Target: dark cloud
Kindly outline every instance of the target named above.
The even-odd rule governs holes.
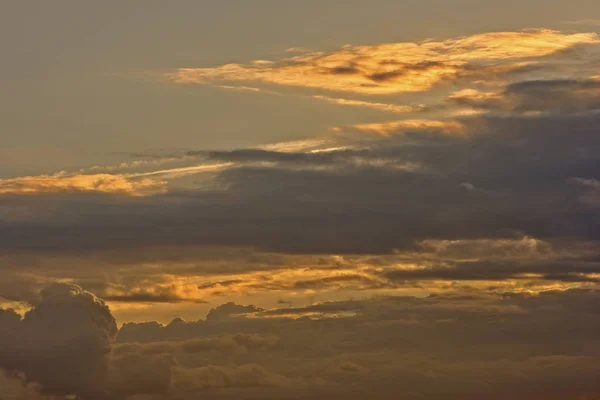
[[[221,287],[225,287],[233,285],[240,283],[243,283],[244,281],[239,279],[235,279],[233,280],[222,281],[216,282],[211,282],[203,284],[198,286],[199,289],[209,289]]]
[[[493,112],[515,112],[519,113],[534,112],[547,112],[562,113],[587,112],[600,109],[600,80],[587,80],[563,79],[561,80],[541,80],[517,82],[509,85],[501,93],[490,95],[467,91],[460,95],[451,96],[449,101],[455,104]]]
[[[5,221],[0,230],[4,250],[87,249],[132,247],[174,244],[248,246],[294,253],[385,253],[397,248],[411,248],[419,241],[429,239],[503,238],[527,235],[549,240],[568,238],[594,240],[598,238],[596,209],[581,202],[581,196],[595,188],[567,184],[570,178],[591,178],[598,175],[600,143],[596,135],[597,115],[540,117],[480,118],[463,120],[472,136],[467,138],[416,130],[394,137],[373,142],[366,148],[314,155],[253,151],[211,154],[221,159],[278,161],[271,167],[242,166],[221,172],[217,178],[228,190],[176,193],[139,199],[126,199],[96,195],[63,197],[55,195],[20,198],[19,205],[30,209],[36,218],[23,221]],[[416,169],[393,168],[408,162],[418,165]],[[376,165],[380,159],[392,160],[382,166]],[[315,168],[325,163],[333,164],[332,168]],[[476,190],[464,190],[465,181]],[[10,206],[11,198],[3,198],[2,202]],[[50,206],[55,212],[43,215]],[[356,159],[367,161],[356,165]]]
[[[126,199],[103,196],[45,196],[19,199],[19,204],[30,209],[37,218],[24,221],[6,221],[0,230],[5,251],[55,249],[89,249],[149,246],[167,244],[250,246],[276,251],[315,253],[385,253],[397,248],[411,248],[419,241],[429,239],[503,238],[527,235],[549,240],[568,238],[594,240],[598,237],[595,227],[598,217],[595,208],[581,202],[581,196],[595,188],[567,184],[572,177],[591,178],[598,175],[597,115],[531,118],[479,118],[464,121],[473,136],[467,138],[417,131],[406,132],[403,136],[380,140],[365,148],[318,155],[284,155],[273,152],[218,153],[212,157],[274,161],[279,159],[274,167],[241,166],[221,172],[217,179],[229,189],[196,193],[173,193],[140,199]],[[418,164],[417,169],[392,168],[407,162]],[[56,212],[44,215],[39,212],[51,206]],[[380,159],[392,160],[382,167],[375,164]],[[324,163],[334,164],[332,168],[313,168]],[[467,181],[475,190],[463,190]],[[301,164],[303,168],[292,168],[290,164]],[[367,160],[362,164],[354,163],[355,159]],[[11,199],[3,197],[4,204],[10,204]]]
[[[201,303],[205,303],[207,302],[201,299],[188,299],[179,297],[175,295],[165,294],[158,294],[143,292],[139,293],[135,293],[120,295],[113,295],[105,296],[106,301],[119,302],[142,303],[175,303],[186,302]]]
[[[242,314],[253,313],[264,310],[253,305],[244,306],[229,302],[218,307],[210,310],[206,317],[208,321],[209,320],[216,320],[223,319]]]
[[[39,385],[41,394],[62,396],[75,394],[84,398],[104,398],[108,395],[107,391],[110,344],[117,331],[116,323],[109,310],[101,300],[75,286],[55,284],[42,291],[40,302],[21,319],[8,311],[0,313],[0,330],[3,339],[0,354],[0,367],[22,374],[25,381]]]
[[[306,307],[267,310],[251,305],[226,304],[217,308],[223,316],[188,322],[178,319],[167,325],[155,323],[126,324],[121,328],[115,344],[110,341],[115,329],[108,309],[94,296],[73,286],[59,285],[46,290],[41,301],[23,320],[11,311],[0,311],[0,332],[2,343],[16,343],[36,335],[34,352],[27,353],[27,347],[1,347],[3,368],[23,373],[28,380],[37,383],[42,394],[75,394],[85,399],[125,398],[180,399],[202,396],[227,399],[277,398],[285,399],[345,397],[358,400],[368,395],[390,400],[403,392],[408,399],[467,398],[551,398],[569,400],[596,393],[600,348],[597,332],[600,327],[600,296],[597,290],[578,289],[531,294],[452,291],[426,297],[382,297],[370,299],[321,303]],[[10,358],[5,352],[14,350]]]
[[[564,292],[549,292],[538,295],[514,294],[492,295],[481,292],[470,294],[457,292],[430,296],[426,298],[394,297],[317,304],[309,307],[264,311],[245,316],[219,320],[181,322],[158,328],[160,340],[168,342],[181,337],[207,337],[242,331],[252,336],[274,331],[278,333],[278,342],[271,342],[267,350],[238,356],[240,362],[252,362],[267,370],[276,371],[288,380],[280,389],[246,389],[242,392],[210,392],[224,398],[294,398],[340,396],[359,399],[369,394],[384,399],[397,397],[397,392],[405,393],[408,399],[469,398],[547,398],[544,394],[559,390],[555,395],[557,399],[573,399],[596,391],[597,362],[600,349],[595,333],[599,323],[597,308],[598,292],[591,290],[573,290]],[[119,336],[119,341],[131,341],[138,337],[130,330],[136,324],[129,324],[127,338]],[[188,359],[182,363],[191,368],[198,368],[194,360]],[[302,315],[322,316],[316,320]],[[346,314],[344,318],[326,316]],[[144,335],[141,325],[138,335]]]

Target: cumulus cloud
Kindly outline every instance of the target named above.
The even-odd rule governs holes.
[[[39,301],[23,317],[11,310],[0,310],[0,368],[38,389],[41,395],[64,396],[74,395],[84,399],[111,399],[143,394],[165,394],[172,390],[172,386],[188,386],[198,390],[210,387],[221,387],[276,384],[284,379],[256,365],[244,365],[237,367],[208,366],[191,369],[180,367],[174,353],[191,354],[214,351],[224,354],[234,354],[258,351],[274,343],[277,339],[271,336],[237,334],[230,337],[198,338],[177,342],[159,342],[147,344],[132,343],[112,346],[117,332],[117,327],[109,309],[102,300],[74,285],[54,284],[41,291]],[[259,311],[255,306],[240,307],[235,309]],[[235,314],[235,310],[229,310],[226,315]],[[229,304],[220,309],[228,309]]]
[[[5,310],[1,315],[2,349],[0,353],[0,367],[23,375],[24,380],[39,385],[41,394],[62,396],[74,394],[86,398],[103,398],[108,395],[107,391],[110,344],[117,331],[116,323],[107,306],[92,294],[74,286],[55,284],[41,291],[39,303],[21,319],[18,315]]]
[[[154,339],[143,345],[149,348],[166,343],[177,343],[179,337],[207,337],[242,331],[249,335],[260,335],[265,332],[278,331],[278,340],[263,351],[236,354],[238,367],[226,366],[230,360],[211,358],[212,367],[199,366],[199,359],[187,358],[175,371],[172,393],[180,395],[203,392],[219,398],[324,398],[344,395],[350,398],[363,398],[368,393],[383,399],[396,398],[398,392],[405,393],[407,398],[435,399],[442,395],[452,398],[476,398],[482,396],[493,398],[540,396],[560,388],[557,399],[570,399],[596,393],[597,364],[600,347],[594,332],[600,322],[595,307],[599,294],[593,290],[552,291],[536,295],[522,294],[491,294],[482,292],[449,292],[424,298],[392,297],[322,303],[308,307],[256,311],[252,315],[226,320],[175,321],[167,326],[154,326],[147,324],[126,324],[119,336],[120,346],[130,346],[129,342],[143,338],[148,341],[147,331],[151,328]]]
[[[584,289],[538,293],[494,293],[456,288],[422,298],[391,296],[360,300],[324,302],[301,308],[265,309],[252,305],[226,304],[215,309],[228,310],[223,317],[192,321],[177,319],[165,326],[157,323],[124,324],[113,344],[116,327],[108,309],[101,300],[75,286],[56,284],[44,290],[34,309],[22,318],[12,311],[0,311],[0,338],[5,345],[0,350],[1,366],[35,385],[19,390],[8,380],[0,391],[4,397],[18,392],[36,399],[35,388],[45,395],[75,395],[84,399],[127,398],[180,399],[203,395],[218,398],[324,398],[343,395],[358,399],[369,393],[383,399],[393,399],[400,392],[410,399],[435,399],[442,395],[452,398],[526,398],[556,391],[556,399],[567,400],[596,393],[600,345],[596,333],[600,325],[598,290]]]

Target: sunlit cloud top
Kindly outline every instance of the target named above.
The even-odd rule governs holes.
[[[525,67],[521,60],[546,56],[584,44],[598,43],[598,37],[592,33],[576,33],[570,34],[552,30],[541,29],[516,32],[506,32],[486,33],[443,41],[427,40],[419,42],[405,42],[382,44],[370,46],[346,46],[338,50],[329,52],[310,52],[293,57],[272,61],[259,60],[246,64],[229,64],[211,68],[181,68],[167,75],[173,82],[222,85],[220,82],[256,82],[364,94],[388,94],[426,91],[442,81],[471,76],[481,78],[492,64],[505,64],[500,70],[496,67],[489,68],[487,80],[498,79],[498,74]]]

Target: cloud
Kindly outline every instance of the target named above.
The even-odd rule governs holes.
[[[568,24],[581,25],[592,25],[592,26],[596,25],[600,25],[600,20],[594,19],[584,19],[580,20],[570,21],[566,21],[564,22]]]
[[[216,308],[211,310],[207,315],[207,320],[214,320],[223,319],[238,315],[243,314],[258,312],[263,310],[252,305],[246,306],[239,305],[232,302],[224,304]]]
[[[229,90],[242,91],[259,92],[262,90],[261,89],[253,87],[243,86],[235,86],[221,85],[216,87]]]
[[[426,131],[430,130],[446,134],[457,135],[462,135],[467,132],[464,125],[459,120],[442,120],[420,119],[409,119],[405,120],[377,123],[358,124],[349,126],[332,128],[337,132],[356,132],[381,135],[386,136],[393,134],[401,134],[407,131]]]
[[[212,388],[229,388],[242,387],[240,388],[271,386],[281,386],[287,384],[288,380],[284,377],[278,374],[270,372],[258,365],[254,364],[248,364],[239,366],[213,366],[201,367],[193,369],[176,369],[174,384],[185,392],[189,393],[200,392]]]
[[[600,189],[600,181],[597,180],[592,178],[593,179],[577,178],[573,178],[569,179],[569,181],[574,183],[593,188],[594,189]]]
[[[452,40],[351,47],[320,53],[309,51],[288,59],[175,72],[173,79],[214,85],[229,90],[263,91],[265,82],[309,89],[316,100],[395,113],[392,120],[341,121],[322,136],[229,151],[183,150],[136,154],[137,162],[51,175],[0,180],[0,304],[19,310],[0,310],[0,363],[8,378],[0,383],[1,398],[75,395],[83,399],[171,400],[204,397],[219,399],[387,398],[428,399],[576,399],[598,394],[600,308],[599,155],[600,92],[594,60],[574,50],[597,41],[596,35],[539,30],[475,35]],[[410,98],[426,104],[367,101],[360,95],[403,93],[433,90]],[[346,91],[349,98],[323,96],[322,90]],[[117,332],[115,318],[149,322],[124,324]],[[12,383],[19,380],[29,384],[20,391]],[[261,87],[235,86],[247,80]],[[94,173],[124,169],[128,173]]]
[[[165,182],[160,180],[148,179],[133,180],[121,175],[101,174],[80,175],[78,174],[58,174],[54,175],[31,176],[3,179],[0,180],[0,195],[15,194],[28,194],[33,195],[43,193],[86,192],[91,192],[108,193],[135,196],[141,196],[159,193],[166,191]]]
[[[202,303],[207,302],[201,299],[188,298],[180,297],[176,294],[167,292],[161,293],[153,293],[142,290],[141,291],[137,291],[120,295],[111,295],[105,296],[105,300],[112,302],[144,303],[173,303],[184,302]]]
[[[225,304],[216,309],[228,310],[225,317],[191,321],[175,320],[167,325],[153,323],[125,324],[120,330],[115,343],[111,340],[116,330],[109,310],[97,297],[74,286],[56,284],[42,292],[41,300],[24,319],[10,311],[0,311],[0,340],[17,346],[4,346],[0,352],[3,368],[21,372],[30,381],[37,382],[40,393],[58,395],[75,394],[84,399],[125,398],[182,399],[201,395],[217,398],[277,398],[282,399],[347,397],[358,399],[369,393],[383,399],[397,398],[399,391],[409,399],[464,398],[528,398],[554,392],[557,400],[568,400],[596,392],[600,344],[596,334],[600,326],[598,290],[583,289],[538,293],[494,293],[456,288],[425,298],[389,296],[358,300],[324,302],[301,308],[265,309],[252,305]],[[0,389],[0,394],[16,392],[9,382]]]
[[[597,111],[600,107],[600,81],[596,79],[575,80],[571,79],[562,79],[560,80],[541,80],[517,82],[509,85],[501,92],[482,92],[471,89],[467,89],[456,92],[449,96],[447,101],[457,105],[470,107],[476,110],[483,110],[493,113],[507,112],[524,114],[541,113],[561,113],[590,112]]]
[[[126,175],[131,178],[136,178],[152,176],[159,176],[165,179],[171,178],[171,179],[208,172],[219,171],[233,165],[230,163],[219,163],[217,164],[204,164],[158,170],[146,172],[133,173]]]
[[[250,149],[226,152],[203,152],[209,163],[231,165],[213,172],[211,186],[198,191],[174,190],[160,196],[136,197],[123,201],[70,194],[55,198],[51,204],[35,196],[0,199],[0,205],[5,207],[0,228],[0,246],[5,251],[52,249],[64,251],[122,248],[148,248],[154,246],[216,246],[253,247],[265,251],[336,254],[385,253],[411,250],[422,240],[506,239],[527,236],[542,240],[598,240],[597,232],[590,227],[597,218],[596,209],[581,202],[581,196],[591,189],[587,186],[568,184],[570,178],[596,179],[600,144],[595,133],[599,115],[563,112],[531,116],[508,116],[482,115],[450,120],[410,120],[369,124],[342,129],[338,134],[337,150],[323,152]],[[464,182],[470,183],[474,190],[464,190]],[[17,220],[13,210],[23,210]],[[561,102],[558,94],[553,102]]]
[[[207,301],[244,302],[246,296],[258,296],[272,306],[279,297],[298,305],[312,303],[311,296],[332,300],[341,296],[444,292],[455,284],[498,292],[538,291],[593,286],[598,283],[598,208],[600,197],[597,187],[600,144],[596,133],[598,122],[598,84],[596,78],[528,80],[500,86],[456,91],[439,104],[430,105],[421,118],[342,125],[321,136],[263,146],[222,151],[187,150],[165,155],[180,158],[176,166],[145,165],[122,176],[131,180],[148,178],[166,180],[168,191],[151,196],[107,196],[78,191],[33,194],[17,193],[0,195],[0,289],[3,304],[18,304],[31,300],[37,290],[55,280],[77,284],[106,298],[120,318],[141,319],[158,309],[161,322],[173,315],[173,310],[208,312]],[[479,113],[470,115],[444,115],[469,108]]]
[[[597,43],[598,39],[593,33],[578,33],[568,34],[557,31],[541,29],[517,32],[502,32],[486,33],[442,41],[403,42],[365,46],[346,46],[339,50],[330,52],[311,52],[272,62],[261,61],[248,64],[230,64],[212,68],[182,68],[168,74],[171,80],[178,83],[218,84],[222,82],[260,82],[273,84],[365,94],[388,94],[425,91],[442,82],[470,75],[471,71],[478,75],[486,68],[485,62],[506,63],[523,59],[547,56],[583,44]],[[500,70],[487,74],[488,80],[492,79]],[[483,68],[475,67],[483,62]],[[521,68],[521,63],[514,68]]]
[[[23,374],[24,381],[39,384],[41,394],[61,396],[74,394],[86,398],[101,398],[106,395],[110,344],[117,331],[116,323],[105,304],[93,295],[75,286],[54,284],[41,292],[40,302],[21,319],[8,311],[0,314],[3,348],[0,352],[0,367]]]
[[[392,104],[371,102],[356,100],[352,100],[339,98],[335,98],[324,96],[319,96],[315,95],[313,98],[325,101],[333,104],[354,106],[374,109],[388,112],[397,113],[402,113],[417,112],[422,110],[424,106],[405,106]]]
[[[261,351],[236,356],[249,371],[246,383],[232,376],[213,357],[209,368],[198,366],[191,358],[178,372],[189,379],[185,385],[174,385],[172,390],[182,396],[210,389],[211,395],[226,398],[323,398],[344,395],[350,398],[364,398],[365,392],[383,399],[396,398],[398,392],[405,393],[407,398],[433,399],[443,395],[449,398],[506,397],[525,399],[536,393],[542,394],[560,389],[557,399],[569,399],[595,392],[599,346],[594,333],[599,322],[597,310],[598,292],[591,290],[572,290],[567,292],[556,291],[539,294],[492,295],[481,292],[435,294],[425,298],[393,297],[323,303],[301,309],[290,308],[257,312],[252,316],[223,320],[176,322],[153,330],[155,337],[167,342],[177,337],[195,337],[235,331],[256,334],[260,332],[278,331],[279,337],[276,343]],[[144,325],[127,324],[118,340],[130,341],[144,336]],[[244,391],[220,391],[216,388],[233,388],[243,385]],[[201,377],[191,378],[202,367]],[[274,369],[278,375],[266,379]],[[221,378],[217,379],[211,374],[218,371]],[[301,316],[317,316],[316,320]]]

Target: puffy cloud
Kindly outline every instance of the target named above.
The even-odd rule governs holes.
[[[42,291],[39,303],[21,319],[11,315],[10,311],[1,313],[0,330],[4,338],[0,361],[0,367],[22,374],[25,380],[39,385],[42,394],[51,395],[77,395],[86,398],[102,398],[107,395],[108,371],[110,344],[117,331],[116,323],[107,306],[92,294],[74,286],[55,284]]]
[[[47,400],[48,397],[40,394],[33,386],[25,386],[18,380],[8,374],[0,374],[0,397],[5,400]]]
[[[363,398],[367,392],[383,399],[396,398],[398,392],[406,393],[407,398],[434,399],[442,395],[457,399],[484,396],[492,398],[527,398],[533,394],[537,396],[560,389],[556,399],[573,399],[596,390],[600,346],[594,334],[600,322],[597,311],[598,292],[593,290],[550,291],[539,295],[518,294],[493,295],[482,292],[450,292],[425,298],[393,297],[323,303],[304,308],[291,308],[258,312],[251,317],[226,320],[180,321],[158,328],[155,340],[161,343],[177,343],[179,337],[207,338],[242,331],[252,335],[270,331],[278,332],[278,340],[262,351],[236,354],[234,359],[238,366],[230,366],[231,359],[211,359],[211,366],[200,366],[195,358],[181,359],[181,363],[174,371],[172,395],[185,397],[201,391],[217,398],[322,398],[345,395],[351,398]],[[145,325],[127,324],[128,335],[119,336],[119,341],[131,341],[145,336]],[[159,345],[149,342],[146,348]],[[138,325],[137,334],[130,329]],[[301,316],[321,316],[316,319]],[[338,315],[328,318],[325,313]]]
[[[246,303],[246,296],[283,300],[302,305],[315,295],[328,299],[395,292],[438,292],[452,287],[454,279],[474,288],[489,287],[491,291],[536,291],[580,285],[592,286],[598,282],[598,184],[598,79],[588,77],[593,66],[585,56],[562,63],[574,44],[597,40],[591,35],[568,35],[547,30],[524,33],[475,36],[471,45],[467,37],[458,41],[420,43],[423,49],[465,64],[454,93],[435,91],[443,100],[420,108],[416,117],[340,125],[322,136],[252,148],[223,151],[184,151],[134,155],[148,161],[123,164],[128,174],[118,175],[131,182],[158,179],[168,181],[168,190],[152,196],[116,196],[73,190],[0,194],[0,302],[17,306],[31,298],[33,292],[55,279],[71,282],[93,291],[109,301],[115,313],[139,321],[154,310],[161,310],[156,318],[166,322],[176,310],[187,309],[185,316],[208,312],[207,301]],[[392,103],[327,97],[319,95],[319,99],[337,104],[385,109]],[[513,74],[505,86],[473,81],[476,73]],[[515,39],[518,62],[494,44]],[[278,63],[252,63],[252,68],[276,68]],[[542,62],[531,64],[530,54],[548,55]],[[549,79],[536,78],[517,82],[513,79],[538,74]],[[348,48],[328,55],[359,52]],[[72,179],[64,174],[51,179]]]
[[[82,398],[180,399],[203,395],[218,398],[322,398],[346,395],[350,398],[363,398],[368,392],[382,399],[395,398],[400,391],[409,399],[460,398],[483,396],[491,398],[525,398],[555,391],[556,399],[567,400],[591,394],[596,391],[600,345],[596,333],[600,327],[599,296],[596,290],[551,291],[538,294],[493,294],[480,291],[451,290],[423,298],[391,296],[360,300],[327,302],[306,307],[265,310],[255,306],[224,305],[223,309],[234,310],[238,317],[214,318],[188,322],[178,319],[166,326],[154,323],[124,325],[110,351],[114,323],[106,306],[94,296],[74,286],[56,285],[44,291],[38,304],[24,319],[9,311],[0,312],[0,331],[2,343],[26,342],[35,346],[30,352],[23,346],[13,347],[18,358],[2,356],[3,367],[19,372],[37,384],[41,393],[58,395],[75,394]],[[1,393],[5,396],[18,392],[9,381]],[[36,398],[30,387],[25,395]],[[66,354],[77,353],[77,362]],[[101,339],[91,340],[100,333]]]
[[[256,81],[284,85],[367,94],[388,94],[429,90],[433,86],[443,81],[472,75],[481,77],[489,62],[505,64],[523,59],[547,56],[583,44],[597,43],[598,39],[594,33],[565,33],[544,29],[518,32],[497,32],[480,34],[443,41],[402,42],[367,46],[346,46],[339,50],[330,52],[311,52],[276,61],[257,61],[250,64],[230,64],[212,68],[181,68],[167,75],[175,82],[212,84],[224,81]],[[485,77],[489,80],[493,79],[500,71],[496,65]],[[513,66],[505,65],[501,67],[508,71],[522,68],[523,64],[517,62]]]

